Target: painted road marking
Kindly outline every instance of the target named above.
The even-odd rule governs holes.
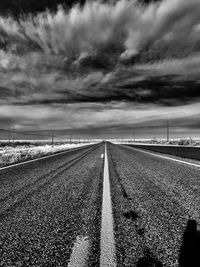
[[[101,154],[101,158],[103,159],[104,158],[104,154]]]
[[[143,149],[139,149],[131,147],[126,146],[126,148],[132,149],[140,152],[154,156],[161,158],[167,159],[173,161],[181,163],[188,164],[188,165],[200,168],[200,164],[191,163],[183,160],[180,160],[165,156],[157,154],[142,150]]]
[[[46,156],[40,157],[30,160],[26,161],[13,164],[9,166],[3,167],[0,168],[0,171],[3,170],[11,168],[22,165],[37,161],[53,157],[59,155],[67,153],[78,150],[79,149],[88,146],[86,145],[87,146],[82,146],[72,149],[67,150],[65,151],[59,152]]]
[[[104,171],[103,192],[102,214],[101,221],[101,242],[100,246],[101,250],[100,259],[100,267],[115,267],[116,265],[115,250],[115,246],[113,228],[112,204],[111,201],[110,185],[109,176],[108,162],[107,151],[107,147],[105,143]]]
[[[88,237],[78,236],[77,237],[73,247],[69,263],[68,262],[68,267],[86,267],[87,265],[88,258],[90,246],[90,242]]]

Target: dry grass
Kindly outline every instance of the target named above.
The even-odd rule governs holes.
[[[85,145],[87,145],[85,143],[79,144],[58,144],[53,147],[49,144],[36,144],[32,143],[34,144],[16,145],[15,147],[7,145],[5,146],[1,146],[0,149],[0,167],[1,167],[5,166],[24,161],[44,156],[48,155],[62,151]]]

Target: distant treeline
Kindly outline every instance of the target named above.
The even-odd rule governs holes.
[[[0,14],[3,15],[7,15],[11,14],[14,16],[18,16],[21,14],[36,13],[44,11],[47,9],[52,10],[56,10],[58,5],[62,4],[66,7],[70,7],[75,4],[78,3],[83,4],[87,1],[85,0],[1,0],[0,3]],[[162,0],[139,0],[137,1],[146,3],[160,1]],[[109,0],[105,0],[101,2],[109,2]],[[94,0],[88,0],[91,1],[96,1]]]

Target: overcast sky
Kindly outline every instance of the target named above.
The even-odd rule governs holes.
[[[48,10],[41,13],[25,15],[18,18],[3,14],[0,17],[0,128],[6,129],[13,124],[17,130],[63,130],[59,133],[72,133],[78,136],[83,135],[103,137],[115,136],[122,137],[130,136],[135,132],[137,136],[148,137],[165,137],[166,121],[169,120],[174,136],[200,136],[200,7],[200,0],[168,0],[143,4],[137,1],[120,0],[121,1],[94,1],[86,2],[81,8],[78,4],[69,8],[58,7],[57,11]]]

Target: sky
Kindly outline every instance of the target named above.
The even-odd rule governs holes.
[[[86,1],[83,5],[73,4],[69,6],[55,5],[53,11],[46,6],[40,11],[29,13],[12,14],[10,10],[0,15],[0,129],[7,129],[13,125],[17,131],[53,131],[58,135],[71,135],[103,138],[122,137],[130,137],[134,134],[139,138],[166,137],[166,124],[169,120],[171,136],[175,138],[183,136],[200,137],[200,0],[178,0],[148,1],[148,4],[143,1],[131,0],[119,0],[117,1]]]

